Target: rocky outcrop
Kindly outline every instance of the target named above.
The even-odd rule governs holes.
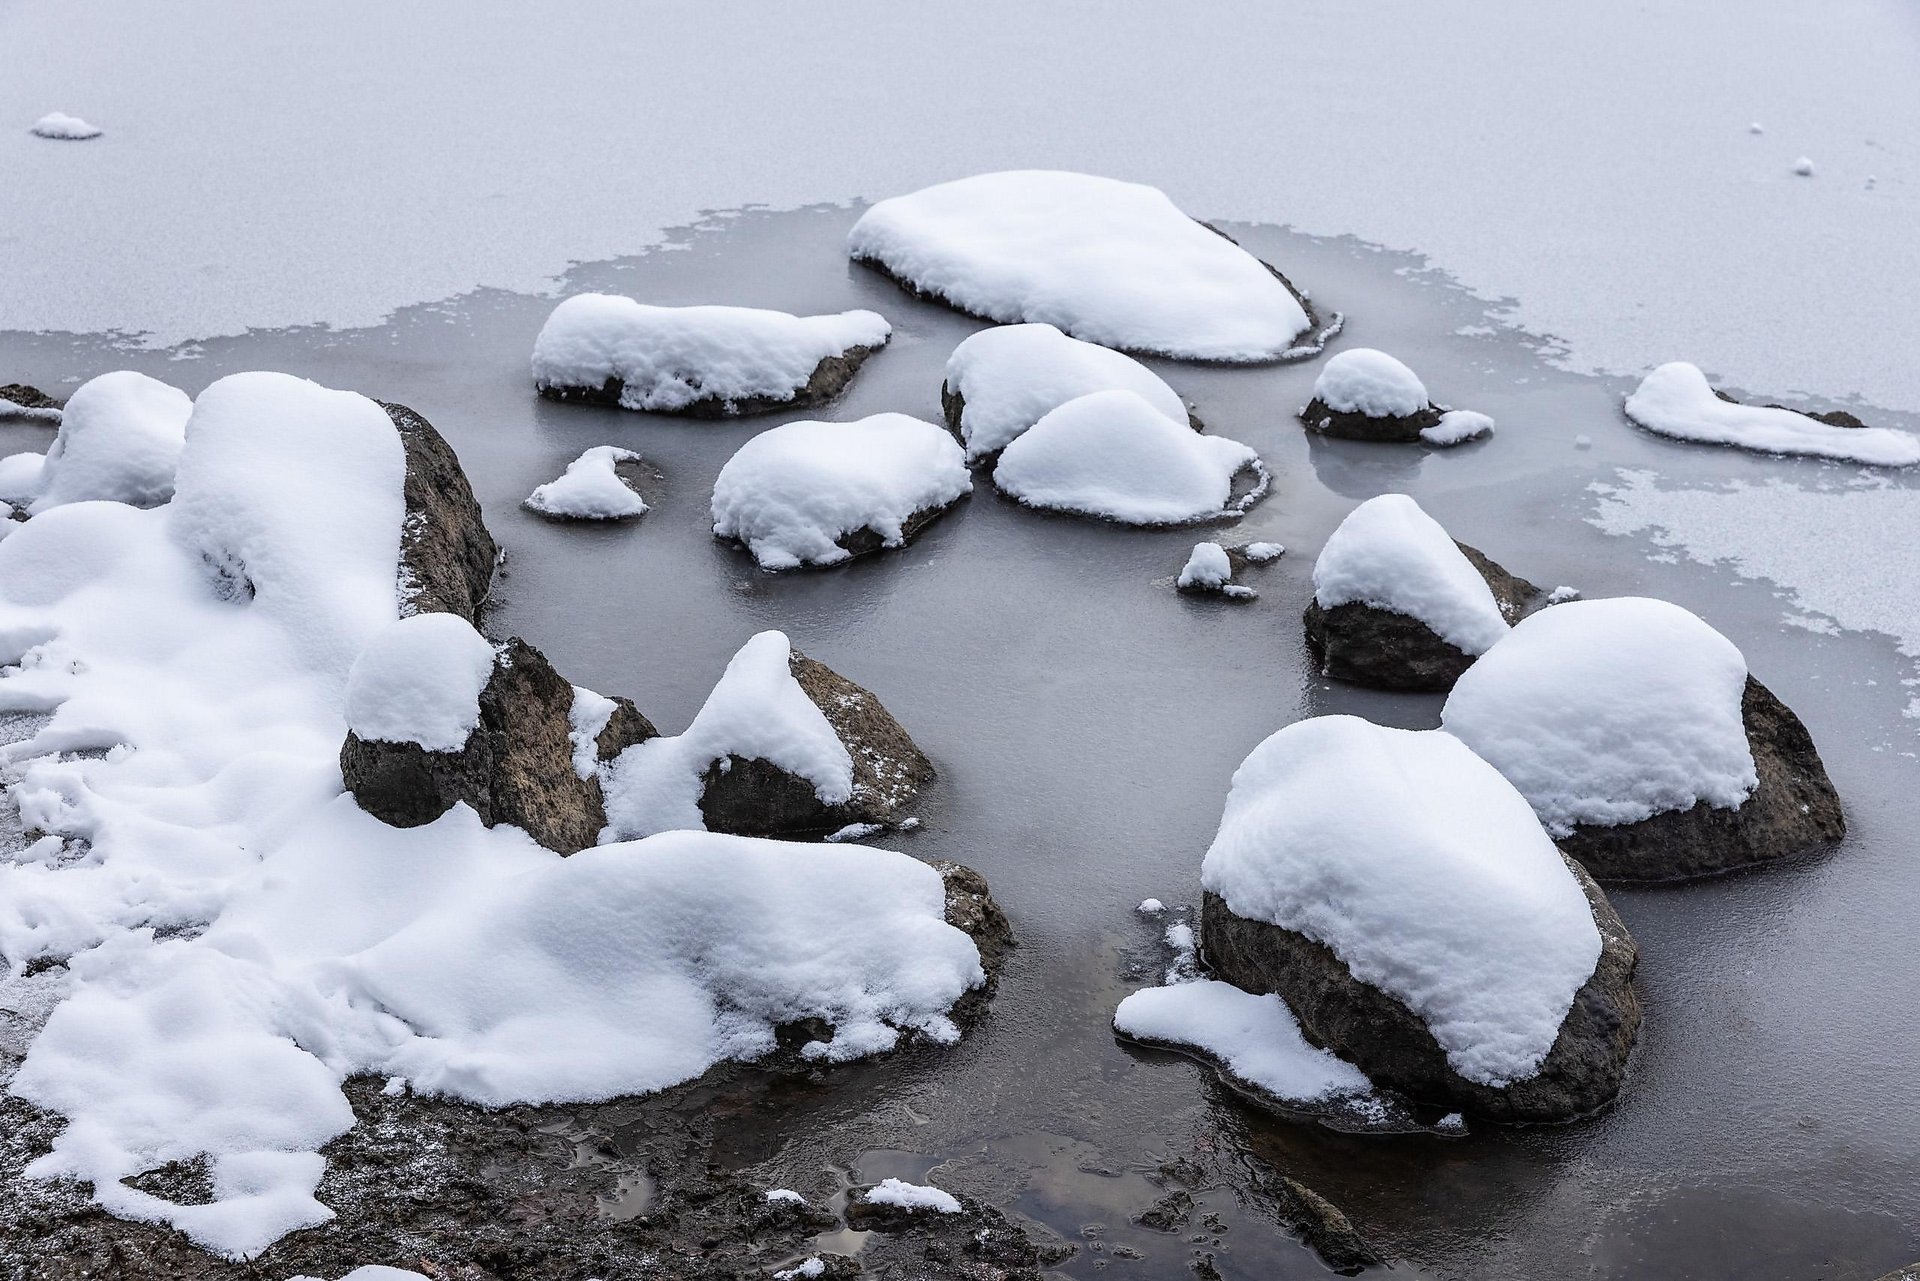
[[[60,416],[60,403],[35,387],[23,384],[11,383],[0,385],[0,418],[21,417],[44,419],[57,422]]]
[[[1610,880],[1653,881],[1688,879],[1793,855],[1839,841],[1847,829],[1841,804],[1807,729],[1794,713],[1750,674],[1742,695],[1742,719],[1759,780],[1756,790],[1736,809],[1715,808],[1703,801],[1686,810],[1665,812],[1637,822],[1610,826],[1580,826],[1556,843],[1597,877]]]
[[[1415,413],[1397,416],[1375,417],[1359,412],[1333,410],[1317,396],[1300,411],[1299,418],[1311,430],[1323,435],[1359,441],[1391,443],[1416,443],[1422,440],[1421,433],[1438,425],[1444,411],[1431,403]]]
[[[404,405],[381,402],[401,436],[406,455],[405,507],[400,566],[404,613],[449,612],[475,623],[489,592],[498,549],[486,527],[472,489],[450,445],[425,418]]]
[[[1534,1076],[1499,1089],[1456,1074],[1422,1018],[1396,997],[1359,980],[1330,948],[1296,931],[1235,915],[1220,896],[1208,891],[1202,906],[1202,954],[1215,976],[1253,993],[1278,993],[1293,1010],[1306,1037],[1351,1061],[1379,1085],[1412,1100],[1501,1121],[1560,1121],[1580,1116],[1606,1105],[1619,1091],[1640,1021],[1640,1005],[1632,983],[1638,948],[1593,878],[1567,860],[1586,895],[1603,942],[1594,973],[1576,994],[1551,1050]]]
[[[815,406],[830,402],[842,393],[863,364],[881,345],[857,345],[821,359],[805,382],[785,396],[760,395],[731,397],[702,396],[676,408],[648,410],[652,412],[699,418],[734,417]],[[573,386],[539,383],[537,392],[544,397],[566,403],[588,404],[622,408],[625,384],[619,377],[609,376],[600,386]]]
[[[852,795],[845,803],[823,803],[812,782],[761,758],[730,756],[709,766],[704,776],[700,807],[707,830],[743,835],[796,837],[823,836],[855,824],[895,825],[907,817],[906,808],[935,774],[933,766],[894,718],[873,694],[795,650],[789,659],[791,673],[807,697],[818,707],[847,749],[853,765]]]
[[[1377,688],[1415,692],[1447,692],[1476,659],[1437,634],[1422,620],[1361,602],[1348,602],[1326,609],[1311,597],[1304,613],[1305,634],[1310,652],[1324,676]],[[1511,574],[1473,547],[1455,543],[1487,584],[1509,625],[1541,606],[1547,594],[1532,583]]]
[[[1763,408],[1796,413],[1827,425],[1848,429],[1865,429],[1868,425],[1854,414],[1841,410],[1819,412],[1796,409],[1777,403],[1768,403]],[[1713,392],[1714,396],[1723,402],[1736,405],[1746,404],[1724,390],[1716,388]],[[4,394],[4,389],[0,389],[0,394]]]

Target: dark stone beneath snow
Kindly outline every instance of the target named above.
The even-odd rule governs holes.
[[[1418,619],[1357,601],[1326,608],[1311,598],[1303,616],[1307,642],[1323,676],[1373,687],[1400,691],[1437,692],[1448,691],[1478,656],[1465,653]],[[1510,574],[1473,547],[1455,543],[1486,582],[1509,625],[1538,608],[1546,596],[1538,586]]]
[[[826,835],[853,824],[896,825],[921,788],[935,776],[933,766],[874,695],[796,650],[790,656],[790,670],[804,693],[820,709],[848,751],[853,763],[853,794],[848,801],[829,805],[819,798],[812,783],[762,758],[731,756],[707,768],[700,805],[708,831],[760,836],[813,837]]]
[[[945,422],[951,432],[964,446],[965,440],[961,427],[965,406],[964,394],[942,381],[941,398]],[[990,467],[996,463],[1001,452],[997,450],[969,460],[970,465],[976,467]],[[1186,415],[1187,424],[1197,433],[1204,431],[1204,424],[1192,407],[1188,405]]]
[[[1558,842],[1563,851],[1580,861],[1594,876],[1610,880],[1649,881],[1688,879],[1793,855],[1841,840],[1847,827],[1840,802],[1805,724],[1769,690],[1750,674],[1743,691],[1742,716],[1760,783],[1739,807],[1725,810],[1700,802],[1686,810],[1665,812],[1637,822],[1612,826],[1582,826]]]
[[[1796,413],[1831,426],[1848,429],[1863,429],[1868,425],[1850,412],[1838,410],[1819,412],[1797,409],[1776,403],[1772,403],[1762,407]],[[1722,390],[1714,389],[1714,395],[1724,402],[1738,405],[1746,403]]]
[[[885,344],[873,346],[855,346],[821,360],[806,381],[784,396],[754,396],[729,399],[717,396],[703,396],[678,409],[644,411],[698,418],[733,417],[815,406],[831,401],[845,389],[866,359]],[[623,381],[611,376],[600,386],[539,385],[539,395],[558,401],[622,408]]]
[[[1390,417],[1371,417],[1363,413],[1333,410],[1317,397],[1300,411],[1299,418],[1311,430],[1327,436],[1360,441],[1391,443],[1418,443],[1421,439],[1421,432],[1438,424],[1443,412],[1431,403],[1414,414]]]
[[[1293,1010],[1307,1039],[1350,1060],[1376,1083],[1408,1099],[1499,1121],[1528,1122],[1569,1120],[1605,1106],[1619,1091],[1640,1021],[1640,1004],[1632,983],[1638,948],[1601,890],[1571,858],[1566,861],[1587,896],[1604,946],[1594,973],[1579,991],[1552,1047],[1535,1076],[1497,1089],[1456,1074],[1423,1019],[1395,997],[1358,979],[1332,949],[1297,932],[1265,922],[1239,918],[1216,893],[1205,893],[1202,910],[1202,954],[1215,976],[1253,993],[1278,993]]]
[[[484,523],[478,502],[453,450],[427,419],[403,405],[382,402],[402,439],[406,455],[405,508],[400,565],[404,613],[449,612],[475,623],[488,595],[499,550]]]
[[[27,410],[60,409],[60,403],[37,388],[29,385],[13,383],[0,386],[0,416],[5,416],[11,406]]]

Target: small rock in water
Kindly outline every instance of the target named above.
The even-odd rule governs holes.
[[[1810,158],[1803,156],[1795,161],[1793,170],[1796,175],[1804,177],[1810,177],[1814,175],[1814,165]]]
[[[1586,450],[1591,448],[1593,443],[1592,438],[1588,435],[1584,434],[1580,434],[1575,437],[1573,442],[1576,449]]]
[[[1164,913],[1166,909],[1164,904],[1156,898],[1146,898],[1137,906],[1136,911],[1146,915],[1158,915]]]
[[[80,118],[60,112],[52,112],[42,117],[31,127],[30,132],[39,137],[57,140],[86,140],[101,136],[103,130]]]
[[[1749,127],[1749,132],[1754,135],[1760,135],[1764,133],[1764,128],[1760,122],[1752,122]]]
[[[1243,550],[1247,560],[1252,563],[1264,563],[1278,558],[1284,554],[1285,548],[1280,543],[1262,541],[1248,544]]]
[[[1434,1124],[1433,1128],[1436,1133],[1451,1136],[1458,1136],[1465,1135],[1468,1131],[1467,1123],[1460,1112],[1452,1112],[1441,1118]]]

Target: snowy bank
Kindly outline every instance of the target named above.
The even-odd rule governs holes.
[[[533,380],[540,393],[555,399],[613,405],[628,409],[702,416],[727,416],[824,403],[842,391],[867,356],[887,342],[891,328],[882,316],[866,310],[807,317],[777,311],[727,306],[659,307],[612,295],[585,294],[566,299],[553,311],[537,338],[532,359]]]
[[[877,266],[913,291],[1000,323],[1050,323],[1076,338],[1121,350],[1207,361],[1250,362],[1282,359],[1316,323],[1299,295],[1275,272],[1220,234],[1187,216],[1156,188],[1076,173],[1037,170],[990,173],[945,183],[876,203],[854,224],[847,241],[851,258]]]
[[[1425,386],[1409,367],[1387,353],[1371,348],[1353,348],[1339,352],[1325,363],[1315,382],[1312,399],[1300,412],[1299,418],[1309,429],[1327,435],[1365,441],[1420,442],[1444,448],[1490,434],[1495,427],[1492,418],[1467,411],[1451,411],[1432,403]]]
[[[523,503],[537,513],[558,519],[619,521],[637,518],[649,509],[640,495],[617,471],[618,463],[640,461],[640,453],[611,445],[590,448],[569,464],[561,477],[538,486]]]
[[[1777,406],[1750,406],[1717,395],[1699,368],[1683,361],[1658,366],[1625,401],[1626,417],[1648,431],[1677,439],[1731,446],[1769,454],[1804,455],[1879,466],[1903,467],[1920,464],[1920,438],[1908,432],[1863,426],[1849,415],[1812,416]]]

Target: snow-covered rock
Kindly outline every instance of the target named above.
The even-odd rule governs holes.
[[[949,1192],[934,1186],[912,1184],[897,1178],[888,1178],[872,1186],[858,1190],[848,1200],[845,1213],[849,1227],[859,1230],[899,1231],[931,1216],[959,1215],[963,1209],[961,1202]]]
[[[1475,550],[1457,543],[1406,494],[1385,494],[1356,507],[1329,538],[1313,570],[1314,595],[1303,616],[1308,640],[1323,675],[1391,689],[1446,690],[1476,658],[1508,632],[1511,622],[1540,599],[1538,588],[1509,574]]]
[[[374,636],[350,668],[346,689],[346,718],[349,731],[361,739],[414,744],[432,753],[459,752],[480,722],[480,696],[492,675],[496,651],[464,618],[448,613],[429,613],[399,619]]]
[[[1270,478],[1256,451],[1238,441],[1192,432],[1131,391],[1115,390],[1083,395],[1053,410],[1004,449],[992,477],[999,489],[1029,506],[1099,517],[1127,524],[1180,524],[1238,515],[1263,496]],[[1236,499],[1233,480],[1244,471],[1253,474],[1254,486]]]
[[[959,435],[971,464],[990,459],[1047,413],[1073,399],[1099,390],[1131,390],[1176,422],[1191,422],[1191,416],[1178,395],[1159,377],[1136,360],[1105,347],[1071,338],[1049,323],[1002,325],[975,333],[957,346],[946,365],[941,397],[947,422]]]
[[[29,132],[43,138],[57,140],[87,140],[101,136],[103,130],[78,117],[55,111],[41,117],[30,128]]]
[[[736,655],[685,732],[640,743],[611,763],[605,781],[609,839],[629,839],[668,830],[712,830],[757,835],[825,836],[853,824],[897,824],[920,787],[933,778],[933,767],[875,696],[792,648],[785,634],[773,630],[755,635]]]
[[[1391,730],[1343,715],[1290,724],[1258,745],[1236,772],[1220,827],[1202,866],[1204,955],[1216,976],[1252,993],[1278,992],[1314,1042],[1334,1050],[1378,1083],[1414,1099],[1509,1119],[1565,1119],[1601,1105],[1616,1092],[1638,1023],[1633,945],[1596,886],[1555,848],[1519,792],[1447,732]]]
[[[569,464],[561,477],[536,487],[523,504],[541,515],[562,519],[589,520],[626,520],[636,518],[649,510],[641,496],[617,471],[618,463],[642,459],[638,452],[614,446],[591,447]]]
[[[900,546],[949,506],[971,492],[972,482],[961,450],[949,433],[930,423],[898,413],[882,413],[851,422],[798,421],[773,428],[749,440],[723,466],[715,482],[711,506],[715,536],[744,543],[762,568],[774,570],[838,564],[856,555]]]
[[[1816,417],[1777,406],[1751,406],[1718,396],[1698,367],[1686,362],[1673,362],[1658,367],[1644,379],[1624,404],[1627,417],[1642,428],[1670,438],[1737,447],[1763,453],[1813,456],[1872,465],[1899,467],[1920,464],[1920,436],[1892,429],[1865,427],[1850,415],[1836,414]]]
[[[882,316],[866,310],[806,317],[770,310],[724,306],[659,307],[612,295],[582,294],[563,301],[550,316],[536,340],[532,361],[533,380],[540,393],[555,399],[613,405],[628,409],[702,416],[727,416],[822,404],[842,391],[867,356],[887,342],[891,328]]]
[[[184,392],[135,371],[117,371],[95,377],[73,392],[64,411],[54,415],[60,430],[38,466],[30,462],[32,455],[15,455],[0,475],[0,499],[24,505],[34,514],[68,503],[105,499],[146,508],[168,501],[174,493],[174,477],[194,403]]]
[[[1175,579],[1175,586],[1182,591],[1219,594],[1235,600],[1249,601],[1258,597],[1252,588],[1232,581],[1236,568],[1255,562],[1240,548],[1229,549],[1215,542],[1201,542],[1194,545],[1187,562]]]
[[[1283,359],[1316,323],[1307,305],[1283,277],[1221,235],[1186,215],[1156,188],[1081,174],[1052,171],[1014,171],[973,176],[881,201],[864,213],[848,235],[850,257],[876,266],[910,289],[977,316],[1003,323],[1050,323],[1074,337],[1116,349],[1207,361],[1250,362]]]
[[[1316,380],[1312,398],[1298,416],[1309,429],[1326,435],[1365,441],[1419,442],[1443,448],[1490,433],[1493,427],[1492,419],[1466,411],[1450,411],[1431,402],[1425,385],[1405,364],[1384,352],[1366,347],[1344,350],[1327,360]]]
[[[1459,679],[1443,710],[1443,725],[1513,782],[1557,840],[1599,877],[1673,879],[1779,857],[1835,840],[1845,831],[1840,805],[1804,725],[1748,672],[1741,651],[1704,621],[1674,604],[1639,597],[1561,603],[1524,619]]]
[[[488,597],[499,550],[484,523],[478,502],[456,455],[442,435],[422,416],[402,404],[381,403],[400,438],[405,458],[404,500],[406,513],[400,548],[400,601],[402,613],[451,612],[474,622]]]
[[[13,419],[26,419],[58,424],[62,416],[59,403],[37,388],[26,384],[10,383],[0,386],[0,420]]]

